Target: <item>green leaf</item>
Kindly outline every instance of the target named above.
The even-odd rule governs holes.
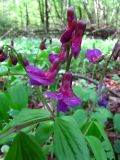
[[[88,86],[87,85],[84,87],[80,85],[76,86],[75,87],[74,85],[73,90],[77,96],[78,96],[85,102],[89,100],[93,102],[95,101],[97,96],[96,93],[95,89],[92,89]]]
[[[3,76],[8,73],[8,68],[5,66],[0,66],[0,76]]]
[[[11,87],[8,91],[8,96],[11,104],[11,108],[20,110],[21,109],[27,107],[28,101],[28,92],[26,86],[22,83],[18,83],[20,84],[17,84]]]
[[[78,126],[73,118],[69,117],[63,117],[59,118],[56,118],[54,128],[54,145],[55,153],[58,159],[59,160],[88,160],[89,158],[88,148],[87,147],[83,136],[79,130]]]
[[[109,160],[115,160],[115,158],[112,146],[103,127],[103,125],[97,121],[95,120],[90,120],[92,121],[88,124],[85,134],[87,136],[94,136],[100,140],[107,155],[107,158],[109,158]]]
[[[40,121],[38,120],[49,118],[51,114],[50,113],[49,111],[42,109],[30,109],[26,108],[24,109],[20,112],[18,113],[20,114],[16,115],[12,122],[11,122],[13,126],[17,126],[21,125],[25,123],[30,123],[34,121]]]
[[[44,155],[42,150],[37,142],[34,137],[30,136],[29,136],[23,132],[19,132],[21,133],[18,133],[16,137],[15,137],[13,142],[7,155],[5,158],[5,160],[46,160],[45,156]]]
[[[94,118],[98,120],[100,124],[101,123],[104,127],[106,121],[109,119],[112,119],[113,117],[112,113],[107,109],[105,108],[100,107],[96,107],[95,110],[97,112],[93,112],[92,114],[92,118]]]
[[[5,93],[0,92],[0,120],[7,120],[9,117],[9,113],[8,115],[9,109],[9,100],[6,95]]]
[[[85,123],[87,120],[87,112],[86,111],[82,109],[78,109],[73,115],[73,117],[76,121],[78,124],[79,128],[83,128],[82,127]]]
[[[114,127],[117,132],[120,132],[120,114],[115,114],[114,118],[113,119]]]
[[[114,145],[114,149],[117,154],[120,154],[120,140],[115,140]]]
[[[86,136],[86,139],[91,148],[92,151],[94,155],[96,160],[107,160],[107,158],[105,152],[101,143],[99,139],[93,136]]]
[[[5,128],[3,128],[3,129],[0,133],[0,137],[7,133],[8,132],[13,128],[20,127],[20,128],[29,126],[44,120],[50,118],[50,114],[51,115],[49,111],[41,109],[31,109],[25,108],[16,115],[12,121],[11,119],[11,122],[7,124]],[[3,143],[3,137],[0,141],[0,144]],[[8,134],[8,138],[9,140],[9,136]],[[5,140],[6,142],[6,138],[5,136]],[[12,137],[11,135],[10,138]]]
[[[45,143],[48,138],[49,138],[53,131],[53,123],[54,125],[53,121],[48,121],[44,122],[40,123],[40,124],[36,132],[35,136],[37,140],[41,145]]]

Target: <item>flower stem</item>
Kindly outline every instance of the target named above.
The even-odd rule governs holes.
[[[40,97],[40,99],[47,108],[48,110],[51,114],[54,119],[55,116],[51,109],[50,108],[50,107],[47,102],[46,99],[43,94],[39,88],[36,89],[38,89],[38,93]]]
[[[1,139],[9,135],[22,129],[32,125],[36,124],[40,122],[51,120],[53,120],[53,117],[48,117],[46,118],[45,118],[34,120],[30,122],[27,122],[23,124],[16,126],[13,128],[7,131],[7,132],[0,135],[0,139]]]
[[[67,63],[66,70],[67,71],[69,71],[72,58],[72,52],[69,56]]]

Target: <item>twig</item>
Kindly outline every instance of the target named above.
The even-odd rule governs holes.
[[[74,74],[73,72],[73,77],[75,78],[79,78],[84,79],[94,84],[94,85],[98,85],[99,83],[94,80],[90,78],[85,76],[86,75],[78,74]],[[120,94],[114,91],[113,90],[106,87],[107,90],[111,93],[115,95],[120,98]]]
[[[14,28],[10,28],[10,30],[5,33],[5,34],[0,37],[0,39],[4,39],[11,31],[13,31]]]

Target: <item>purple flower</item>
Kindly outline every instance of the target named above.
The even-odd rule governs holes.
[[[60,54],[49,54],[49,61],[52,63],[57,59],[62,62],[65,60],[65,55],[62,53],[58,53]]]
[[[15,65],[19,62],[18,61],[15,55],[9,54],[10,58],[12,64]]]
[[[96,49],[88,49],[86,53],[86,56],[88,60],[92,63],[95,63],[99,62],[99,61],[103,55],[102,56],[102,52],[98,49],[94,48]]]
[[[56,54],[49,54],[49,58],[48,56],[50,62],[53,63],[57,58],[60,62],[64,62],[66,59],[68,54],[67,54],[69,49],[69,45],[65,43],[66,44],[63,44],[61,48],[60,53]]]
[[[77,58],[80,52],[81,48],[82,39],[86,28],[86,22],[84,20],[81,20],[77,23],[76,27],[75,34],[73,34],[72,38],[72,42],[71,47],[72,53],[75,59]]]
[[[60,40],[62,44],[67,42],[70,41],[70,40],[72,36],[72,30],[71,29],[67,29],[61,36]]]
[[[6,60],[7,59],[7,55],[4,53],[2,49],[0,49],[0,62],[2,62]]]
[[[60,61],[56,60],[51,64],[51,66],[48,71],[45,71],[41,69],[31,65],[26,66],[26,71],[30,79],[30,84],[33,85],[37,86],[42,85],[46,86],[50,85],[54,82],[58,72],[59,68],[59,62]]]
[[[70,41],[70,40],[72,36],[72,34],[76,26],[77,22],[77,21],[73,7],[69,7],[67,11],[67,17],[68,27],[65,31],[61,36],[60,40],[62,44],[67,42]]]
[[[58,112],[63,111],[61,112],[66,112],[68,110],[68,106],[72,106],[73,107],[77,106],[81,104],[81,99],[74,94],[72,88],[72,74],[70,72],[66,72],[63,76],[62,81],[62,83],[58,92],[52,93],[54,92],[45,92],[45,93],[48,97],[53,99],[54,100],[58,100],[57,109]]]
[[[100,106],[104,106],[106,108],[108,104],[108,102],[105,97],[105,96],[102,95],[102,97],[101,95],[98,101],[98,105]]]
[[[24,66],[28,66],[29,65],[29,61],[25,58],[23,58],[23,60]]]
[[[69,7],[67,10],[67,18],[68,28],[71,29],[72,32],[75,28],[77,23],[77,21],[74,9],[73,7]]]
[[[46,49],[46,39],[45,39],[41,41],[40,46],[40,50],[42,50]]]

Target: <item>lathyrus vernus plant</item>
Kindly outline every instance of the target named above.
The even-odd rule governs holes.
[[[0,144],[8,144],[12,143],[8,152],[6,156],[5,155],[5,160],[42,160],[52,158],[50,159],[67,160],[90,160],[94,159],[99,160],[115,160],[114,153],[110,142],[104,129],[104,123],[100,123],[100,121],[93,115],[95,107],[98,103],[101,106],[108,106],[105,98],[100,94],[100,86],[97,90],[99,97],[95,101],[90,107],[90,111],[88,112],[82,108],[82,98],[76,95],[72,89],[72,85],[73,77],[70,68],[72,57],[76,60],[81,50],[82,39],[86,28],[86,22],[83,20],[77,21],[75,13],[74,8],[70,7],[67,11],[67,19],[68,25],[64,33],[60,36],[61,45],[60,54],[49,54],[50,68],[46,71],[36,66],[31,65],[27,60],[27,62],[23,59],[25,71],[28,77],[28,84],[35,89],[35,96],[38,96],[44,107],[45,108],[39,109],[30,109],[26,107],[26,101],[24,108],[10,118],[9,123],[5,124],[2,129],[0,135]],[[101,60],[103,60],[103,56],[100,50],[96,49],[92,50],[88,49],[86,53],[86,56],[90,62],[97,63]],[[57,82],[60,83],[57,91],[53,92],[45,90],[44,86],[49,86]],[[59,80],[57,81],[60,68],[63,64],[66,65],[65,72]],[[24,93],[19,94],[17,101],[22,96],[21,102],[26,94],[26,93],[22,87],[17,87]],[[40,48],[41,50],[46,49],[45,40],[41,43]],[[104,72],[99,84],[103,83],[103,79],[106,72]],[[4,99],[9,99],[10,95],[8,96],[4,95]],[[110,118],[110,114],[106,115],[105,122],[109,116]],[[9,92],[11,93],[15,93],[16,89]],[[5,59],[3,53],[2,53],[3,59]],[[14,102],[14,97],[11,101]],[[11,50],[14,48],[10,46]],[[52,104],[50,99],[54,102]],[[15,96],[16,99],[17,94]]]

